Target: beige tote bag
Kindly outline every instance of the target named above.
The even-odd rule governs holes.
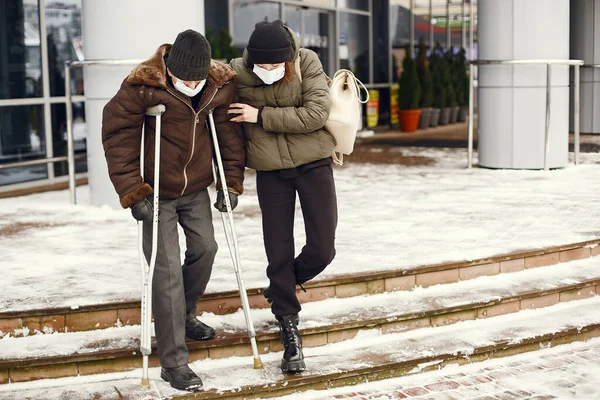
[[[352,153],[360,121],[361,111],[361,103],[366,104],[370,98],[367,90],[363,83],[350,71],[346,69],[340,69],[335,74],[330,84],[330,91],[332,102],[329,116],[324,127],[335,138],[337,143],[333,150],[332,158],[336,165],[343,165],[343,154],[348,155]],[[302,78],[300,68],[300,56],[298,56],[295,63],[296,72],[301,82]],[[360,95],[360,85],[364,89],[367,96],[365,100],[361,100]]]
[[[329,117],[325,124],[326,130],[333,135],[337,142],[332,155],[334,162],[338,165],[343,165],[343,154],[347,155],[352,154],[357,132],[360,124],[361,108],[361,103],[364,104],[368,102],[369,98],[367,89],[361,81],[357,79],[353,73],[346,69],[341,69],[336,72],[331,83],[330,90],[332,101]],[[360,95],[360,84],[367,94],[366,100],[361,100]]]

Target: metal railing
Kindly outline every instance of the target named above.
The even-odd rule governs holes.
[[[71,69],[95,65],[100,66],[114,66],[135,65],[145,61],[141,59],[133,59],[115,60],[107,59],[103,60],[65,61],[65,86],[67,131],[67,155],[69,179],[70,200],[72,204],[76,204],[75,162],[73,136],[72,98],[70,81]]]
[[[580,88],[580,67],[585,65],[583,60],[538,59],[532,60],[485,60],[473,61],[469,63],[470,73],[469,118],[468,125],[468,168],[472,168],[473,156],[473,79],[474,65],[533,65],[545,64],[547,68],[546,85],[546,104],[545,113],[546,117],[545,126],[544,170],[548,171],[548,156],[550,143],[549,139],[550,133],[551,103],[551,65],[568,65],[574,67],[574,149],[575,155],[574,162],[576,166],[579,162],[580,142],[580,100],[579,96]]]

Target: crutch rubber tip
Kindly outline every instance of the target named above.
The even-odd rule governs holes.
[[[254,361],[254,369],[263,369],[263,364],[260,358],[255,358]]]
[[[142,378],[142,380],[141,385],[147,389],[150,389],[150,379],[148,378]]]

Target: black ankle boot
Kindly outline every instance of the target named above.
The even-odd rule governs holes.
[[[302,349],[302,340],[298,328],[299,318],[297,314],[295,315],[285,316],[276,318],[279,323],[281,338],[284,348],[284,353],[281,365],[282,373],[295,373],[303,371],[306,369]]]
[[[215,329],[203,323],[196,318],[193,318],[186,321],[185,328],[186,336],[192,339],[199,340],[207,340],[212,339],[215,335]]]
[[[190,369],[188,365],[172,368],[161,368],[161,378],[170,383],[171,386],[179,390],[195,391],[200,389],[203,384],[201,378],[197,376],[197,374]]]

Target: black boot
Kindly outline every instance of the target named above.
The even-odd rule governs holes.
[[[196,318],[191,318],[186,321],[185,328],[186,336],[192,339],[199,340],[209,340],[215,336],[215,330],[211,327],[203,323]]]
[[[297,314],[293,315],[280,317],[276,317],[280,327],[281,338],[284,348],[284,353],[281,365],[282,373],[295,373],[303,371],[306,369],[302,349],[302,340],[298,328],[299,318]]]
[[[161,368],[161,378],[170,383],[171,386],[179,390],[185,390],[192,391],[197,390],[202,387],[203,383],[199,376],[190,369],[188,365],[172,368]]]

